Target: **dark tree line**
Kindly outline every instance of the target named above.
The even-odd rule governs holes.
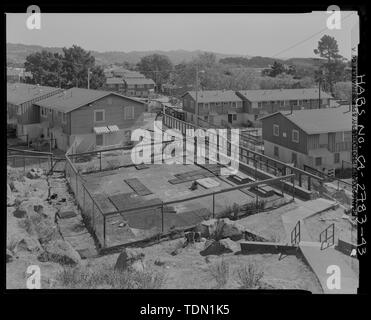
[[[30,71],[33,75],[32,82],[42,85],[65,88],[77,87],[86,88],[88,87],[88,70],[90,73],[90,89],[96,89],[101,88],[105,82],[105,77],[102,68],[95,65],[95,58],[87,51],[78,46],[75,45],[70,48],[63,48],[62,54],[49,52],[45,50],[31,54],[26,57],[25,67],[26,71]]]

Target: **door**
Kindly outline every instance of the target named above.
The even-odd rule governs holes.
[[[292,156],[292,164],[293,162],[296,167],[297,165],[297,153],[294,153],[293,151]]]
[[[232,116],[232,114],[228,114],[228,122],[231,123],[232,123],[233,114]]]
[[[103,136],[103,134],[96,134],[96,146],[103,146],[104,141]]]

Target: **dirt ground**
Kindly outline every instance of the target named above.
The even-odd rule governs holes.
[[[185,248],[181,249],[180,253],[175,256],[171,255],[171,252],[178,247],[181,239],[166,241],[143,249],[145,253],[145,262],[146,266],[165,273],[165,278],[164,289],[216,289],[217,283],[210,273],[210,266],[221,259],[229,263],[229,279],[224,289],[236,289],[240,288],[236,271],[237,268],[250,262],[255,263],[264,274],[262,281],[267,284],[269,288],[284,289],[299,289],[308,290],[314,293],[323,293],[316,277],[299,257],[291,256],[286,256],[280,261],[277,254],[252,254],[248,255],[236,254],[210,255],[206,257],[201,256],[199,252],[204,247],[204,243],[196,243]],[[100,263],[112,264],[116,261],[118,254],[102,257],[90,262],[91,264]],[[162,262],[162,266],[155,265],[156,260]]]

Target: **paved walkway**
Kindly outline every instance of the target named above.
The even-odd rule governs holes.
[[[281,216],[287,236],[287,243],[291,243],[291,232],[299,220],[300,222],[300,228],[301,240],[299,244],[300,249],[308,263],[317,277],[323,289],[324,293],[339,294],[349,293],[353,294],[357,293],[358,283],[358,277],[351,268],[345,261],[342,253],[338,251],[332,246],[325,249],[321,249],[321,242],[313,242],[305,227],[304,220],[309,217],[330,209],[337,205],[338,203],[321,198],[310,201],[301,202],[299,207],[289,211]],[[335,265],[340,268],[340,289],[329,289],[327,285],[327,281],[333,271],[327,272],[328,266]]]

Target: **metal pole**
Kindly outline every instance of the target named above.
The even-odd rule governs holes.
[[[195,98],[196,96],[195,103],[196,101],[195,110],[195,124],[198,125],[198,116],[199,112],[198,107],[198,65],[196,65],[196,94]]]
[[[75,192],[76,198],[77,200],[78,192],[78,186],[77,173],[75,173],[76,185],[76,191]],[[93,204],[94,206],[94,203]]]
[[[87,79],[88,83],[88,89],[90,89],[90,68],[88,68],[88,81]]]
[[[293,176],[292,179],[292,189],[293,195],[292,193],[293,199],[294,201],[295,199],[295,176]]]
[[[93,229],[95,232],[95,212],[94,208],[95,208],[94,200],[92,198],[92,207],[93,205],[92,212],[92,223]]]
[[[106,248],[106,217],[107,216],[103,215],[103,247]]]
[[[215,195],[214,193],[212,197],[213,199],[213,218],[215,218]]]
[[[164,209],[163,204],[162,202],[161,209],[161,218],[162,226],[161,228],[163,234],[164,231]]]
[[[102,171],[102,152],[98,153],[100,154],[100,159],[99,157],[100,163],[100,171]]]

